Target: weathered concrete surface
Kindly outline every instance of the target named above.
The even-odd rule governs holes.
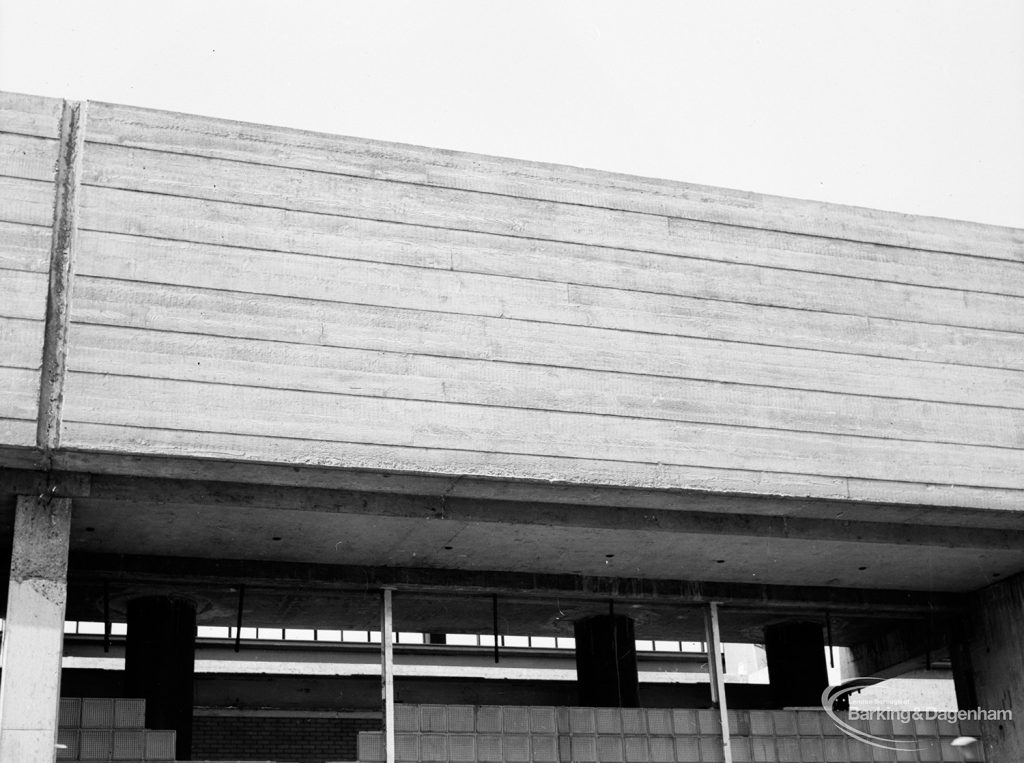
[[[4,200],[0,281],[17,303],[0,312],[10,354],[0,380],[18,393],[0,401],[0,459],[35,457],[56,468],[141,474],[149,458],[189,474],[200,462],[216,480],[237,479],[239,467],[361,472],[383,479],[444,479],[527,486],[550,497],[564,490],[647,493],[686,491],[893,504],[910,524],[921,506],[1018,512],[1024,488],[1019,433],[1024,423],[1024,299],[1021,231],[538,164],[90,102],[88,112],[69,102],[62,128],[55,101],[0,93],[0,199]],[[37,383],[43,314],[47,319],[42,390]],[[36,229],[52,226],[54,246],[43,248]]]
[[[982,721],[982,736],[985,747],[985,760],[991,763],[1017,763],[1024,759],[1024,575],[1019,575],[991,586],[978,593],[966,626],[966,648],[977,706],[984,710],[1008,710],[1013,719]]]
[[[17,505],[2,655],[3,669],[0,679],[0,762],[50,763],[54,760],[60,689],[60,671],[67,586],[67,558],[70,532],[71,500],[64,498],[44,498],[20,496]]]
[[[940,525],[919,508],[905,522],[868,522],[837,515],[832,518],[721,514],[711,510],[692,511],[690,501],[681,497],[675,509],[662,510],[547,503],[335,491],[304,492],[251,486],[230,490],[197,488],[191,495],[161,480],[150,486],[129,480],[115,486],[109,479],[92,479],[90,496],[76,502],[76,520],[96,530],[76,539],[76,551],[179,557],[185,548],[188,556],[375,566],[409,566],[661,578],[796,585],[813,584],[853,588],[896,588],[941,591],[974,591],[988,584],[996,574],[1008,577],[1024,568],[1024,534],[1020,525],[982,528],[968,524]]]
[[[78,193],[84,141],[84,126],[86,119],[86,105],[78,102],[64,101],[61,128],[61,150],[57,165],[56,189],[46,322],[44,334],[37,443],[44,453],[44,462],[49,468],[52,451],[59,446],[67,357],[71,285],[73,276],[73,255],[77,234]]]

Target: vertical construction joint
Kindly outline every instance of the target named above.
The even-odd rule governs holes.
[[[86,103],[65,100],[60,131],[60,153],[57,164],[56,187],[47,307],[43,348],[37,445],[43,452],[45,468],[50,469],[53,451],[59,446],[61,414],[66,366],[71,288],[74,271],[73,264],[77,233],[77,215],[86,115]]]

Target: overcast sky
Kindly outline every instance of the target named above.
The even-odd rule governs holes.
[[[337,133],[576,165],[777,194],[1024,227],[1024,4],[1021,0],[944,2],[937,0],[630,2],[427,2],[156,0],[0,0],[0,90],[117,102]]]

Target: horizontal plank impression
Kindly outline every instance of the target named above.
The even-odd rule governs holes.
[[[35,422],[38,415],[39,392],[40,378],[38,371],[0,366],[0,389],[4,390],[0,398],[0,419],[15,419]]]
[[[861,397],[604,372],[316,346],[244,340],[75,324],[69,366],[71,370],[277,389],[546,410],[877,437],[1024,448],[1024,411]]]
[[[75,373],[67,375],[64,421],[312,440],[327,447],[334,442],[361,443],[561,457],[831,475],[914,482],[934,482],[1014,489],[1024,488],[1024,465],[1017,450],[901,441],[623,418],[345,396]]]
[[[0,269],[26,271],[43,273],[48,272],[52,233],[52,226],[39,226],[0,222]]]
[[[589,486],[614,486],[657,490],[664,501],[662,490],[678,489],[703,491],[914,504],[919,506],[922,518],[929,516],[927,506],[953,506],[1018,511],[1024,491],[937,484],[926,484],[719,469],[517,456],[508,454],[468,453],[453,450],[334,444],[326,449],[308,441],[149,429],[68,422],[63,429],[64,442],[74,448],[55,455],[55,464],[64,470],[120,471],[124,456],[161,474],[167,465],[175,476],[192,475],[198,469],[212,476],[218,474],[218,463],[228,462],[227,473],[238,476],[248,462],[260,469],[256,479],[282,484],[348,485],[350,469],[387,472],[392,477],[426,474],[454,477],[506,478],[533,482],[531,500],[560,500],[562,489]],[[602,488],[594,488],[596,496],[603,496]],[[303,464],[298,471],[286,464]],[[280,464],[284,469],[276,470],[272,463]]]
[[[412,185],[369,179],[103,146],[90,146],[84,155],[83,182],[88,185],[337,216],[345,216],[527,238],[734,261],[895,282],[953,288],[970,288],[949,272],[970,270],[976,258],[722,225],[576,205]],[[1011,263],[989,260],[989,264],[1009,266],[1019,277],[1024,265],[1024,246]],[[1000,282],[987,282],[977,290],[999,292]]]
[[[0,366],[35,370],[37,377],[41,366],[44,328],[44,321],[6,318],[0,318]]]
[[[75,319],[81,322],[245,338],[632,373],[865,395],[1024,409],[1024,373],[811,351],[505,319],[281,298],[102,279],[78,275],[74,290]]]
[[[517,500],[670,510],[692,505],[690,491],[701,491],[700,504],[710,501],[709,511],[827,517],[812,502],[734,500],[733,492],[753,493],[760,498],[797,496],[858,501],[860,505],[844,504],[855,513],[842,516],[869,521],[919,521],[939,525],[964,526],[963,509],[968,509],[972,526],[995,528],[1015,525],[1011,519],[1024,499],[1024,491],[1014,490],[701,468],[667,469],[662,465],[634,464],[614,474],[600,469],[605,462],[571,461],[573,469],[552,475],[550,460],[501,455],[501,469],[489,454],[340,445],[330,453],[309,457],[308,443],[297,441],[298,447],[306,449],[307,459],[301,467],[271,459],[280,458],[289,441],[269,441],[274,453],[261,449],[258,438],[70,423],[64,431],[72,431],[76,449],[54,453],[53,468],[65,471],[136,475],[170,479],[209,480],[419,495],[448,494],[463,498]],[[513,484],[494,479],[500,472],[517,478]],[[177,455],[187,446],[190,455]]]
[[[72,449],[66,456],[66,463],[98,469],[99,460],[77,455],[74,450],[90,450],[118,454],[136,454],[244,462],[299,464],[303,466],[343,467],[354,469],[388,470],[452,476],[467,475],[595,485],[619,485],[629,487],[707,489],[726,492],[772,492],[777,494],[845,498],[848,481],[840,477],[817,477],[813,475],[775,475],[762,472],[698,468],[676,470],[650,463],[622,464],[604,460],[542,458],[490,452],[472,453],[455,450],[335,443],[326,448],[312,441],[158,429],[67,421],[62,430],[64,444]]]
[[[183,244],[179,242],[84,232],[80,239],[77,271],[84,275],[310,299],[509,318],[868,355],[1024,370],[1024,334],[963,329],[954,330],[941,326],[647,293],[416,267],[241,249]],[[1018,300],[1021,310],[1012,316],[1024,332],[1024,300]]]
[[[0,317],[36,320],[44,320],[46,315],[46,305],[49,282],[48,273],[42,273],[0,269],[0,305]]]
[[[656,251],[671,250],[666,217],[443,188],[435,188],[357,177],[336,175],[182,155],[90,144],[85,152],[82,177],[84,184],[329,214],[545,239]]]
[[[924,322],[892,321],[879,316],[815,311],[626,289],[622,282],[632,272],[651,289],[699,292],[683,268],[670,272],[569,261],[561,262],[561,271],[543,270],[547,281],[514,251],[502,253],[501,260],[511,276],[444,268],[443,242],[412,246],[408,240],[375,239],[372,249],[365,238],[340,234],[333,258],[152,239],[85,230],[79,238],[78,271],[102,277],[322,299],[505,316],[542,321],[727,339],[1001,368],[1024,368],[1024,334],[1003,332],[1024,332],[1024,299],[918,288],[931,310]],[[882,291],[883,311],[914,313],[914,306],[905,291],[914,287],[897,287],[892,295]],[[765,290],[766,268],[745,268],[756,271],[732,273],[739,283],[733,290]],[[814,275],[816,294],[841,296],[850,280]],[[999,333],[964,328],[953,332],[931,323],[958,319],[999,329]],[[765,298],[795,293],[792,285],[777,283],[777,291]],[[859,310],[873,311],[870,295],[854,289],[863,298]],[[589,281],[603,284],[605,288],[559,280]],[[363,259],[376,254],[383,262]],[[341,259],[352,250],[353,259]]]
[[[30,448],[35,446],[37,425],[36,420],[27,420],[0,418],[0,445],[7,446]],[[5,464],[14,464],[5,454]]]
[[[55,188],[53,182],[48,182],[5,177],[0,176],[0,222],[52,227],[55,201]]]
[[[0,131],[49,138],[59,138],[63,102],[61,99],[11,93],[0,92]]]
[[[0,132],[0,175],[53,182],[55,177],[59,143],[55,140]]]
[[[1014,229],[808,201],[554,165],[337,136],[194,116],[97,103],[91,105],[88,140],[210,157],[547,200],[563,201],[674,217],[932,250],[1021,259],[1024,232]]]

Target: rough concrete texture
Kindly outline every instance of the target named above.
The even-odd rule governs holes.
[[[18,510],[16,515],[10,574],[12,583],[36,581],[41,594],[51,588],[47,585],[52,581],[60,581],[63,590],[67,574],[67,557],[71,507],[70,499],[23,496],[18,498]]]
[[[57,727],[66,591],[67,558],[70,530],[70,499],[27,497],[18,498],[2,657],[4,668],[0,677],[0,762],[35,763],[53,760]]]
[[[1012,714],[1012,719],[991,720],[981,723],[986,759],[989,763],[1018,763],[1024,759],[1024,628],[1024,574],[993,585],[978,594],[970,616],[967,647],[969,652],[977,703],[982,710],[1007,710]]]

